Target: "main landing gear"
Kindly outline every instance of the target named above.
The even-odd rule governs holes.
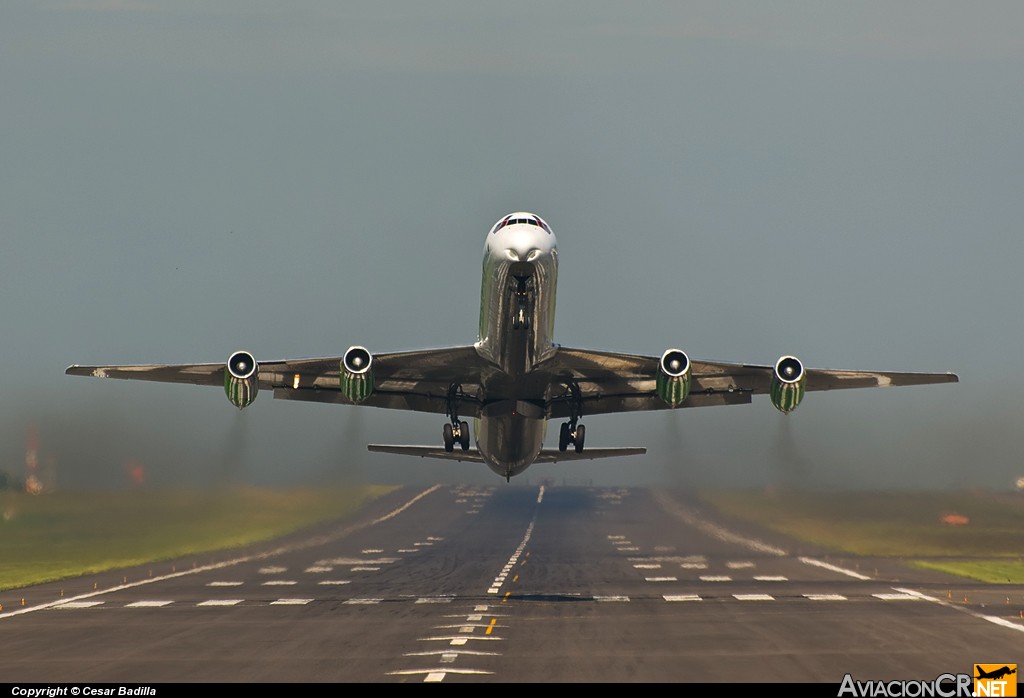
[[[562,452],[567,451],[569,445],[572,444],[576,453],[582,453],[584,449],[585,437],[585,426],[577,423],[582,415],[582,402],[580,390],[577,382],[573,380],[566,384],[567,390],[566,397],[568,397],[570,408],[570,421],[560,424],[558,449]]]
[[[446,413],[451,421],[444,424],[442,432],[445,451],[453,453],[456,442],[460,447],[462,451],[468,451],[470,444],[470,432],[468,422],[458,420],[458,402],[464,395],[460,384],[452,384],[448,388]]]

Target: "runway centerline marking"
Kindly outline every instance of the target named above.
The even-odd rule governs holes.
[[[173,603],[173,601],[167,600],[160,600],[146,601],[141,601],[133,602],[126,605],[127,608],[148,607],[162,607],[167,606]]]

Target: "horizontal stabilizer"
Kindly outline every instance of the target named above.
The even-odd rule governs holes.
[[[370,444],[367,448],[372,452],[388,453],[456,461],[481,463],[485,461],[476,449],[464,451],[457,449],[450,452],[440,447],[427,446]],[[646,447],[619,447],[617,448],[594,448],[586,449],[581,453],[577,453],[573,450],[563,451],[552,449],[542,449],[534,463],[550,463],[579,460],[590,460],[602,458],[647,454]]]

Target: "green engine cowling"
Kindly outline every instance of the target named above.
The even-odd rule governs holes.
[[[776,363],[771,380],[770,391],[771,402],[777,409],[784,413],[788,413],[794,410],[803,399],[806,387],[806,375],[803,365],[797,358],[790,356],[783,356]]]
[[[342,357],[340,369],[340,391],[347,398],[353,402],[360,402],[368,397],[374,391],[374,379],[372,365],[372,356],[366,348],[359,346],[353,346],[348,349]]]
[[[686,353],[678,349],[668,349],[660,359],[656,381],[656,391],[658,396],[672,407],[676,407],[683,403],[689,395],[691,383],[691,366],[690,361]]]
[[[225,392],[230,402],[240,409],[250,405],[256,398],[258,391],[258,364],[250,353],[243,351],[239,351],[232,354],[227,361],[224,372],[224,386]]]

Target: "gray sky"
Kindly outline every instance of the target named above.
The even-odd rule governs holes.
[[[301,482],[333,472],[386,481],[497,480],[485,467],[367,455],[366,441],[439,443],[442,418],[274,401],[265,394],[240,415],[217,389],[67,378],[67,364],[219,361],[242,347],[264,360],[340,354],[353,343],[381,352],[468,343],[476,339],[483,240],[493,222],[511,210],[534,210],[554,227],[561,253],[556,339],[567,345],[652,354],[677,345],[693,357],[767,364],[789,352],[815,367],[959,372],[960,385],[809,394],[797,412],[784,418],[763,397],[748,406],[588,419],[590,445],[649,445],[648,457],[530,469],[521,481],[548,476],[605,484],[678,480],[859,486],[1010,486],[1024,470],[1020,449],[1021,408],[1024,161],[1024,5],[1018,2],[521,2],[498,9],[480,2],[168,2],[72,0],[0,4],[0,321],[5,371],[0,376],[0,468],[20,473],[30,423],[64,485],[123,480],[124,463],[139,459],[154,484],[222,474],[258,482]]]

